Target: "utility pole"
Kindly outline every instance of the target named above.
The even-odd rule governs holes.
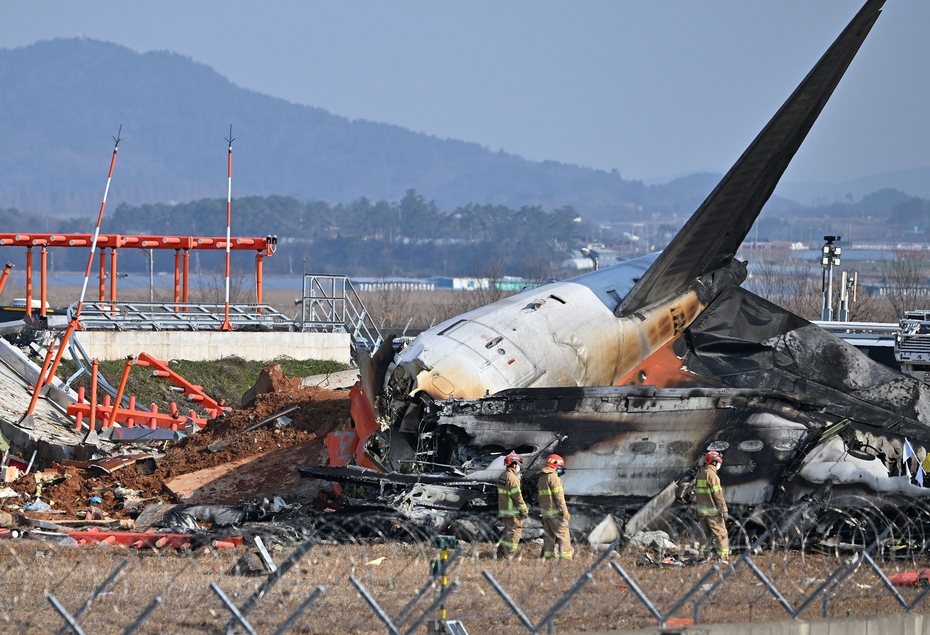
[[[833,267],[840,265],[841,248],[835,245],[834,242],[843,240],[841,236],[824,236],[825,243],[822,249],[821,264],[823,268],[823,280],[822,321],[833,321],[833,306],[832,302],[833,284]]]

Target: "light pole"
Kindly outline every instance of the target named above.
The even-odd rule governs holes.
[[[581,255],[588,258],[592,261],[595,272],[599,269],[599,255],[597,251],[587,248],[581,248],[580,251]]]
[[[833,321],[832,291],[833,281],[833,267],[840,265],[841,248],[835,245],[833,241],[842,241],[842,236],[824,236],[825,243],[822,249],[821,262],[824,271],[823,276],[823,284],[822,321]]]

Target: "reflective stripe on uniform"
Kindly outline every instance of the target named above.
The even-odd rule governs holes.
[[[517,517],[528,511],[528,507],[523,500],[518,479],[515,473],[513,474],[504,474],[498,482],[497,492],[499,497],[498,501],[500,517]],[[513,487],[501,487],[500,484],[511,484]],[[515,506],[515,499],[520,502]],[[508,467],[508,472],[512,471]],[[505,482],[510,479],[510,483]]]

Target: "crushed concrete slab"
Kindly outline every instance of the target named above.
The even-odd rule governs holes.
[[[598,545],[610,545],[621,536],[620,528],[620,524],[613,515],[609,514],[588,534],[588,543],[593,546]]]
[[[347,389],[352,387],[359,379],[359,371],[355,369],[348,370],[310,376],[301,378],[300,383],[300,388],[315,387],[329,389],[333,390],[338,389]]]
[[[44,391],[28,421],[23,421],[23,415],[28,410],[32,396],[28,382],[34,383],[37,379],[40,369],[17,348],[0,338],[0,431],[3,437],[2,445],[9,444],[11,456],[19,453],[24,457],[30,457],[33,452],[37,452],[37,469],[43,469],[52,462],[75,458],[74,447],[82,442],[83,432],[74,429],[74,422],[67,415],[59,402],[67,403],[71,398],[67,392],[57,387]]]
[[[663,553],[666,551],[678,551],[679,547],[669,539],[669,535],[663,531],[645,531],[632,534],[629,538],[628,544],[629,548],[636,550],[654,550]]]

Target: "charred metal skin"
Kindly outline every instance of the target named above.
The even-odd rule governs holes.
[[[920,383],[879,367],[862,354],[809,323],[739,288],[747,271],[734,255],[877,19],[884,0],[869,0],[662,253],[642,258],[521,293],[440,324],[422,334],[390,360],[387,348],[370,360],[360,359],[362,386],[380,430],[362,440],[363,454],[387,469],[456,472],[478,481],[502,469],[496,464],[510,450],[524,455],[527,476],[533,473],[533,461],[555,450],[566,459],[565,492],[576,500],[618,497],[645,500],[664,490],[709,449],[726,453],[721,477],[734,505],[791,502],[831,491],[886,500],[929,493],[901,477],[901,446],[906,435],[924,451],[930,444],[930,394]],[[665,387],[629,385],[665,381]]]
[[[372,440],[370,449],[380,463],[396,469],[398,460],[416,459],[414,437],[428,431],[422,426],[422,404],[454,397],[475,398],[510,388],[610,385],[689,326],[708,304],[744,279],[746,269],[733,259],[736,251],[878,17],[883,0],[868,1],[663,252],[521,294],[465,314],[422,333],[390,363],[384,376],[364,379],[367,393],[384,434]],[[386,453],[383,448],[392,444],[391,429],[407,435],[403,451]],[[362,359],[362,368],[372,366]]]
[[[425,332],[399,354],[388,368],[385,393],[403,404],[421,393],[436,401],[456,397],[473,398],[516,387],[612,385],[634,366],[683,331],[718,294],[745,279],[745,265],[735,260],[724,269],[698,278],[683,291],[628,316],[614,317],[615,298],[633,285],[628,272],[642,271],[639,260],[611,268],[528,291],[452,319]],[[614,283],[602,293],[597,293],[605,280]],[[650,262],[650,256],[640,261]],[[396,411],[392,423],[397,423]]]

